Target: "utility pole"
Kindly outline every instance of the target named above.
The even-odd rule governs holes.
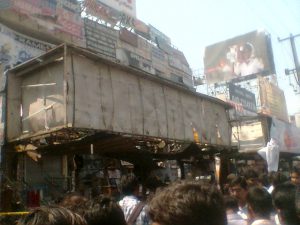
[[[295,38],[300,36],[300,34],[294,35],[290,34],[290,36],[282,39],[278,38],[278,41],[281,42],[286,40],[290,40],[291,47],[292,51],[293,57],[295,67],[296,68],[291,70],[287,69],[286,70],[286,75],[289,75],[291,71],[292,72],[295,73],[297,76],[296,82],[300,88],[300,67],[297,53],[295,45]]]

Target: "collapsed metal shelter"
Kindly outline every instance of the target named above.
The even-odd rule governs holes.
[[[6,141],[4,156],[7,175],[15,177],[21,176],[26,182],[26,177],[34,175],[34,170],[24,175],[26,168],[25,164],[16,163],[16,155],[28,155],[37,162],[51,160],[48,156],[57,156],[61,157],[72,154],[97,154],[129,161],[144,167],[152,167],[154,159],[188,159],[192,156],[207,153],[224,152],[231,149],[231,128],[228,118],[228,110],[231,106],[220,100],[198,93],[191,88],[131,67],[125,66],[116,60],[112,60],[78,47],[67,45],[61,45],[38,57],[17,66],[7,73],[6,112],[5,131]],[[62,158],[59,174],[66,175],[68,168]],[[9,169],[14,167],[16,171]]]

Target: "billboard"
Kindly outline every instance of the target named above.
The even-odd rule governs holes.
[[[62,0],[58,1],[50,0],[24,0],[20,1],[16,0],[10,0],[12,4],[12,9],[18,13],[25,16],[34,22],[31,23],[37,24],[42,27],[47,29],[50,32],[59,32],[66,33],[77,38],[82,39],[83,37],[83,22],[81,19],[81,9],[80,5],[78,1],[70,0]]]
[[[110,23],[113,27],[118,24],[128,27],[133,27],[137,26],[137,30],[141,30],[141,32],[145,32],[145,28],[147,30],[142,22],[136,19],[135,1],[127,0],[83,0],[83,11],[86,16],[92,16]]]
[[[230,100],[234,102],[242,105],[243,109],[253,112],[257,113],[256,101],[255,94],[249,91],[244,88],[242,88],[231,83],[229,83],[228,86],[229,92],[229,96]]]
[[[101,2],[106,5],[110,7],[126,14],[132,17],[136,17],[136,0],[99,0],[97,1]]]
[[[1,24],[0,25],[0,64],[2,64],[4,70],[14,66],[16,64],[24,62],[32,58],[42,54],[53,47],[54,45],[32,38],[17,32]]]
[[[171,39],[166,35],[153,26],[151,25],[149,25],[149,31],[150,37],[153,42],[157,42],[157,39],[161,40],[161,42],[165,42],[166,44],[171,45]]]
[[[86,45],[88,49],[91,49],[110,57],[116,58],[116,45],[118,38],[118,32],[115,30],[106,26],[100,24],[94,21],[85,18],[84,22],[85,26]]]
[[[238,80],[253,79],[257,74],[262,75],[269,75],[275,73],[275,69],[270,37],[266,32],[254,31],[225,41],[224,41],[208,46],[205,49],[204,63],[206,79],[208,84],[218,83],[234,79]]]
[[[155,74],[155,71],[152,65],[152,64],[151,60],[149,60],[137,54],[126,49],[117,49],[117,57],[123,64],[128,65],[135,68],[139,69],[152,74]]]
[[[288,115],[286,102],[284,92],[280,88],[269,81],[269,80],[262,77],[259,77],[258,79],[260,103],[261,105],[261,113],[271,116],[275,116],[275,117],[284,121],[288,121]]]
[[[258,120],[243,122],[242,122],[237,125],[232,127],[232,145],[234,146],[238,146],[239,148],[239,152],[249,152],[256,151],[264,147],[265,147],[266,143],[265,138],[263,126],[262,122]]]

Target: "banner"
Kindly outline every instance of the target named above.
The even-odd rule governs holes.
[[[132,17],[136,17],[136,0],[99,0],[97,1],[101,2],[110,7],[126,14]]]
[[[234,146],[238,146],[240,152],[252,152],[257,151],[262,148],[266,146],[266,143],[263,130],[262,122],[258,121],[251,121],[249,122],[243,122],[232,127],[232,145]]]
[[[82,39],[83,37],[83,22],[81,18],[81,7],[78,1],[70,0],[62,0],[58,1],[54,0],[11,0],[12,4],[12,9],[18,13],[25,15],[35,23],[42,27],[48,31],[53,33],[58,32],[66,33],[77,38]]]
[[[138,47],[138,36],[130,31],[129,31],[125,28],[121,28],[119,32],[119,36],[120,40],[121,40],[135,47]]]
[[[54,45],[35,39],[14,31],[1,24],[0,25],[0,60],[5,70],[15,65],[26,61],[32,58],[44,53],[48,50],[55,46]]]
[[[278,145],[281,152],[298,153],[300,153],[300,129],[293,125],[277,119],[273,118],[272,117],[272,122],[270,132],[270,137],[275,140]]]
[[[161,39],[161,42],[165,42],[167,45],[171,45],[171,39],[163,33],[154,27],[155,26],[149,25],[149,31],[150,37],[153,42],[157,42],[157,37],[160,41]]]
[[[155,71],[152,65],[152,62],[149,60],[133,52],[129,51],[126,49],[117,49],[117,57],[123,64],[131,66],[149,73],[154,74],[155,74]]]
[[[255,94],[245,89],[234,85],[235,84],[229,83],[228,85],[230,100],[234,102],[242,105],[243,109],[253,112],[257,113],[256,101]]]
[[[263,32],[254,31],[222,42],[207,46],[205,50],[204,63],[206,79],[208,84],[218,83],[235,79],[251,79],[258,74],[261,75],[269,75],[275,73],[275,69],[271,41],[269,35]]]
[[[118,32],[115,30],[106,26],[100,24],[94,21],[90,20],[86,18],[84,21],[85,26],[86,44],[87,48],[105,55],[111,57],[116,58],[116,45],[118,38]]]
[[[268,80],[262,77],[258,77],[259,87],[259,93],[261,108],[261,113],[268,115],[273,116],[284,121],[289,121],[288,116],[287,107],[284,92],[277,86],[272,83]]]

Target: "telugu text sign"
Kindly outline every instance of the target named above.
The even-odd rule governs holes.
[[[235,84],[230,83],[228,84],[230,100],[234,102],[242,105],[244,109],[253,112],[257,112],[256,101],[255,94],[245,89],[234,85]]]
[[[284,92],[277,86],[276,86],[266,79],[262,77],[259,77],[259,88],[261,107],[261,113],[276,117],[284,121],[288,121],[288,116],[286,102]]]
[[[118,33],[117,31],[113,29],[100,24],[94,21],[87,19],[84,20],[85,25],[85,29],[86,41],[87,48],[94,50],[100,53],[111,57],[116,58],[116,45],[118,38]]]

